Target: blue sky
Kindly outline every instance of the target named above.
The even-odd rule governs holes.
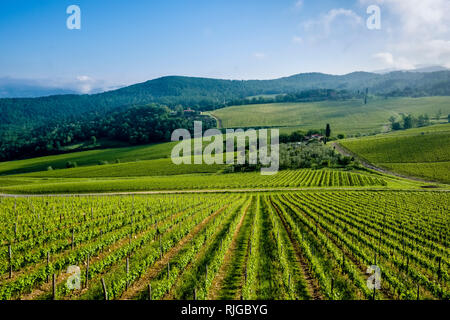
[[[410,68],[418,64],[440,64],[450,66],[450,1],[446,0],[292,0],[185,1],[169,0],[161,1],[127,0],[2,0],[0,4],[0,77],[45,79],[53,83],[78,83],[86,93],[94,86],[109,86],[129,84],[167,75],[183,75],[235,79],[269,79],[304,72],[319,72],[342,74],[358,70],[369,71],[387,68]],[[382,30],[370,30],[366,27],[367,7],[375,3],[381,8]],[[66,7],[74,4],[81,8],[81,30],[69,30],[66,26]]]

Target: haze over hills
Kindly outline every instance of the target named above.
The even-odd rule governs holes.
[[[418,65],[413,69],[408,69],[410,70],[391,68],[373,71],[374,73],[383,74],[384,74],[397,71],[412,72],[428,73],[429,72],[448,71],[449,69],[443,66],[435,65]]]

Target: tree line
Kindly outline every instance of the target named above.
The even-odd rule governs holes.
[[[12,135],[4,135],[0,141],[0,160],[4,161],[15,159],[61,153],[65,151],[64,147],[80,143],[88,142],[94,147],[99,139],[104,138],[133,145],[170,141],[172,131],[178,128],[183,128],[193,131],[193,122],[197,120],[202,121],[204,130],[215,127],[215,119],[195,113],[185,113],[173,112],[166,106],[154,104],[140,106],[134,106],[123,109],[119,109],[106,115],[95,112],[85,114],[79,117],[49,123],[32,130]]]

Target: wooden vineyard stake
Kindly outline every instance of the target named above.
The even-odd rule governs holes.
[[[87,288],[88,286],[89,275],[90,259],[90,255],[88,252],[87,259],[86,275],[85,287]]]
[[[55,300],[56,300],[56,276],[54,273],[52,276],[52,299]]]
[[[129,268],[129,257],[127,257],[126,260],[126,278],[127,276],[126,283],[126,289],[128,289],[128,284]]]
[[[10,244],[8,248],[9,260],[9,278],[12,278],[13,271],[12,262],[12,248]]]
[[[102,276],[101,280],[104,296],[104,300],[108,300],[108,293],[107,291],[105,282],[103,277]]]
[[[47,268],[49,267],[50,261],[50,251],[48,251],[47,254]],[[49,281],[49,276],[51,275],[47,274],[47,284]]]
[[[149,300],[152,300],[152,288],[150,283],[148,286],[148,292]]]
[[[334,278],[331,278],[331,299],[334,300],[334,296],[333,292],[334,288]]]

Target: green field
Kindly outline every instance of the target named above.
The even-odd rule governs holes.
[[[222,127],[260,127],[264,126],[273,127],[282,127],[281,132],[290,132],[294,130],[303,130],[324,128],[326,123],[330,123],[333,133],[354,134],[366,134],[386,131],[386,126],[391,116],[398,116],[402,113],[410,113],[414,115],[427,114],[432,118],[440,109],[444,115],[450,114],[450,97],[427,97],[423,98],[395,98],[370,100],[366,106],[360,100],[338,101],[329,101],[305,103],[281,103],[232,106],[210,112],[221,121]]]
[[[402,174],[430,179],[447,183],[450,183],[450,124],[418,128],[356,139],[347,139],[339,142],[342,146],[366,160],[374,164],[382,167]]]
[[[67,161],[76,162],[78,166],[88,166],[97,165],[102,161],[106,161],[110,163],[114,163],[118,160],[121,162],[130,162],[142,160],[147,160],[165,158],[170,158],[171,149],[177,142],[164,143],[131,147],[115,148],[77,152],[29,159],[4,162],[0,162],[0,175],[44,171],[50,166],[54,169],[59,169],[66,168]]]
[[[112,164],[87,166],[74,168],[44,171],[21,174],[20,177],[37,177],[60,178],[88,178],[111,177],[127,177],[150,176],[158,176],[177,175],[195,173],[216,173],[227,165],[214,164],[210,165],[202,164],[182,164],[178,165],[174,164],[170,158],[163,158],[165,159],[145,160],[143,161]]]
[[[0,300],[102,300],[106,299],[157,300],[187,299],[300,300],[440,300],[449,300],[449,230],[446,224],[450,200],[449,192],[350,191],[342,190],[263,193],[109,196],[45,197],[0,199]],[[369,276],[366,269],[375,264],[381,269],[380,290],[373,290],[366,284]],[[67,270],[70,265],[78,267],[79,287],[69,286],[69,280],[75,273]]]

